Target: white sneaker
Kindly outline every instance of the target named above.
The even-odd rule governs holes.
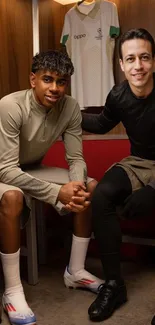
[[[16,309],[11,298],[4,294],[2,298],[2,302],[3,308],[7,315],[11,324],[14,325],[36,325],[36,318],[34,314],[30,308],[28,307],[26,311],[27,312],[17,311]]]
[[[66,267],[64,275],[64,282],[66,287],[71,288],[84,288],[96,293],[98,293],[98,289],[101,284],[103,284],[103,280],[100,279],[96,277],[90,273],[85,270],[84,269],[77,272],[73,275],[69,273],[68,267]]]

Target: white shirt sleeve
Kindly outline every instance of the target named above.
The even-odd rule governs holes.
[[[70,22],[69,15],[70,14],[66,13],[64,21],[64,24],[62,32],[61,37],[60,43],[63,45],[65,45],[67,50],[68,55],[71,56],[71,50],[70,37],[71,31]]]
[[[109,34],[110,32],[110,37],[114,38],[119,36],[120,32],[119,22],[118,15],[117,7],[115,3],[111,3],[111,22],[110,29]]]

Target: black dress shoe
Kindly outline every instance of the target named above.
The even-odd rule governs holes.
[[[99,291],[99,293],[96,299],[91,305],[88,310],[88,312],[89,316],[92,321],[102,321],[110,317],[116,308],[120,307],[119,306],[127,301],[127,293],[125,284],[124,284],[122,280],[122,284],[118,284],[115,280],[109,280],[100,286]]]
[[[151,322],[151,325],[155,325],[155,316],[154,316]]]

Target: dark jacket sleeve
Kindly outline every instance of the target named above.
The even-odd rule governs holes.
[[[104,134],[108,132],[112,129],[120,122],[120,118],[118,108],[117,110],[117,105],[114,100],[112,95],[112,91],[111,91],[108,96],[104,107],[101,113],[100,114],[96,114],[82,113],[82,129],[88,132],[93,133],[100,134]]]

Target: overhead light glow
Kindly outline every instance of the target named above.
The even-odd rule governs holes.
[[[54,1],[59,3],[63,5],[65,5],[78,2],[80,0],[54,0]]]

